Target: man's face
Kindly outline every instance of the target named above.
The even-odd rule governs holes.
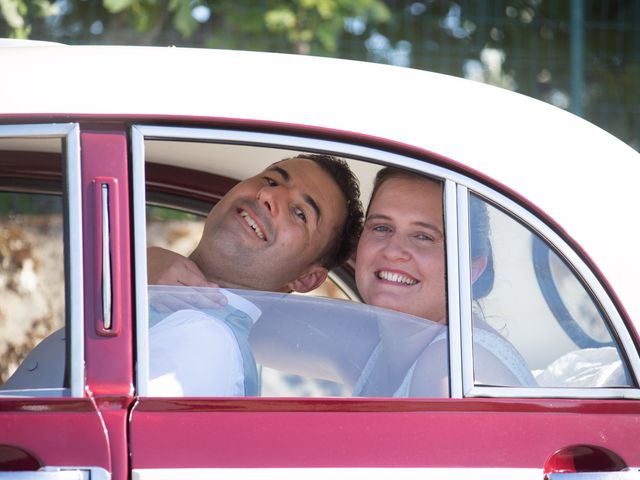
[[[278,162],[259,174],[241,182],[228,192],[209,214],[201,241],[192,257],[210,280],[219,282],[222,286],[264,290],[303,289],[291,286],[292,282],[319,265],[315,262],[346,219],[346,205],[344,196],[335,182],[321,167],[311,160],[296,158]]]

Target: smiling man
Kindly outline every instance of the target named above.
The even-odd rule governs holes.
[[[166,301],[167,294],[180,294],[180,289],[163,287],[156,285],[173,285],[234,288],[301,293],[315,289],[323,283],[330,269],[346,261],[353,251],[362,227],[362,211],[357,180],[344,161],[327,155],[300,155],[275,163],[262,172],[237,184],[210,211],[199,243],[189,258],[158,248],[148,249],[148,275],[151,325],[149,332],[150,358],[149,393],[158,396],[200,395],[219,396],[256,395],[260,390],[254,357],[248,343],[249,329],[261,314],[259,309],[242,297],[226,290],[221,290],[220,307],[207,308],[196,301],[189,309],[172,307],[169,315],[162,314],[157,307]],[[184,295],[189,296],[193,293],[185,288]],[[211,298],[216,296],[204,291]]]

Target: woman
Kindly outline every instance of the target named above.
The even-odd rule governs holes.
[[[443,221],[442,182],[401,170],[385,167],[376,177],[363,232],[359,241],[356,257],[356,281],[359,292],[366,303],[413,315],[441,324],[447,324],[445,260],[445,235]],[[393,387],[393,391],[381,391],[379,378],[393,360],[384,355],[385,343],[380,341],[371,354],[354,388],[353,394],[369,396],[385,394],[406,397],[442,396],[448,394],[447,335],[445,330],[434,337],[419,353],[407,370],[400,384]],[[513,347],[476,314],[474,318],[474,367],[476,382],[514,386],[533,384],[533,378],[524,361]],[[489,218],[484,203],[476,199],[471,202],[472,285],[475,299],[481,298],[491,290],[493,282],[493,262],[489,235]]]

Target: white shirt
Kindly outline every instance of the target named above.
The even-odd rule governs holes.
[[[149,376],[148,395],[157,397],[180,396],[244,396],[244,362],[237,340],[232,330],[222,319],[214,316],[217,311],[209,309],[207,313],[191,309],[183,309],[172,313],[149,329]],[[261,311],[249,301],[231,292],[222,289],[217,291],[227,297],[228,305],[247,314],[254,323],[259,318]],[[161,293],[170,294],[176,287],[151,286],[149,291],[155,295]]]

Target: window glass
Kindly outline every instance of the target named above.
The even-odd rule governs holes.
[[[63,220],[62,196],[55,195],[9,192],[0,192],[0,330],[2,337],[0,344],[0,379],[4,389],[47,388],[61,388],[64,382],[64,320],[65,316]],[[61,348],[54,344],[52,349],[63,355],[44,366],[46,343],[62,343]],[[35,346],[35,350],[25,362],[25,359]]]
[[[313,265],[320,264],[320,252],[329,245],[323,241],[306,250],[304,242],[313,242],[317,219],[328,223],[342,207],[340,192],[320,169],[310,176],[287,163],[277,165],[289,173],[271,169],[272,163],[299,155],[296,151],[213,143],[161,140],[145,140],[147,197],[155,206],[147,209],[147,247],[148,286],[148,396],[199,396],[340,397],[347,396],[390,397],[448,396],[448,348],[446,318],[444,229],[442,182],[411,174],[402,177],[403,204],[377,214],[377,222],[369,227],[375,238],[392,238],[388,255],[372,247],[368,278],[386,286],[392,293],[368,295],[369,289],[356,292],[354,271],[358,266],[352,257],[347,268],[336,269],[331,280],[316,284]],[[378,165],[347,160],[360,180],[364,204],[368,201]],[[327,185],[312,188],[295,183],[320,177]],[[163,207],[172,205],[203,215],[197,219]],[[272,241],[288,245],[283,251],[268,247],[263,256],[255,255]],[[283,211],[287,215],[285,224],[276,226],[266,215],[277,217]],[[167,151],[184,162],[185,168],[171,166]],[[222,271],[225,278],[217,285],[206,285]],[[288,277],[272,267],[274,256]],[[180,274],[165,267],[175,266],[178,253]],[[202,219],[207,215],[217,221],[204,224]],[[182,281],[183,268],[191,271]],[[169,275],[162,279],[157,269]],[[370,297],[372,305],[362,304]],[[425,210],[431,217],[423,220]]]
[[[631,385],[624,359],[601,310],[580,279],[564,260],[542,239],[512,217],[476,196],[471,196],[470,217],[474,318],[474,372],[476,385],[563,387],[614,387]]]

